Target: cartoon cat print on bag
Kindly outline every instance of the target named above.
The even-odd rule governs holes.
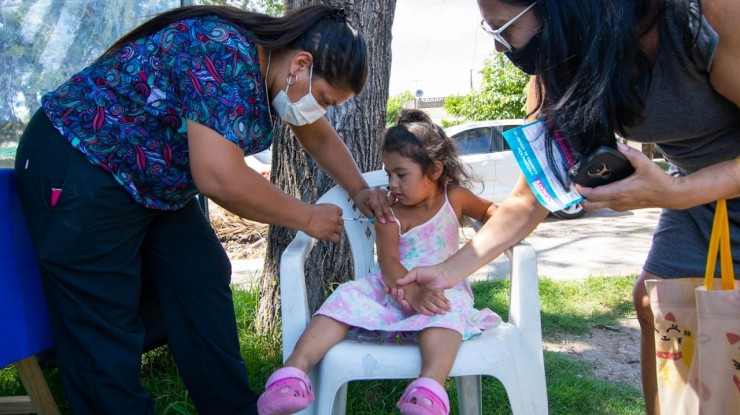
[[[740,335],[733,333],[728,332],[726,335],[728,342],[728,357],[731,361],[734,369],[733,376],[733,383],[740,393]]]
[[[678,323],[673,313],[669,312],[663,316],[656,316],[655,333],[656,355],[656,359],[658,375],[666,379],[670,379],[676,375],[685,380],[688,378],[689,371],[692,360],[694,347],[694,339],[691,331],[686,327]],[[675,375],[670,372],[678,372]]]
[[[667,359],[676,361],[683,360],[690,364],[692,355],[686,356],[687,349],[691,348],[693,352],[693,340],[691,331],[677,322],[673,313],[669,312],[662,318],[658,318],[655,329],[656,343],[656,356],[661,359]]]

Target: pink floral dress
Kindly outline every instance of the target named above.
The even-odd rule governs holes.
[[[385,284],[377,262],[373,269],[368,275],[340,285],[329,297],[315,314],[324,315],[354,327],[347,336],[352,339],[362,341],[380,341],[413,342],[417,340],[419,331],[431,327],[447,328],[459,332],[465,340],[480,334],[484,330],[493,329],[501,323],[500,317],[489,309],[477,310],[473,307],[473,294],[468,281],[464,280],[453,287],[445,290],[445,294],[451,305],[451,311],[433,316],[428,316],[404,309],[397,302],[384,292]],[[399,249],[402,264],[409,270],[418,266],[434,265],[443,261],[459,249],[459,222],[454,210],[447,199],[441,209],[427,222],[411,229],[399,237]]]

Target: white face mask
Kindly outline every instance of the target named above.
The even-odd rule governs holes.
[[[272,106],[280,117],[286,122],[296,126],[300,126],[310,124],[316,121],[326,113],[326,109],[321,106],[316,100],[311,92],[312,70],[313,64],[311,64],[309,80],[309,90],[307,95],[303,96],[300,100],[295,103],[291,102],[287,94],[290,85],[287,85],[285,90],[279,92],[272,102]]]

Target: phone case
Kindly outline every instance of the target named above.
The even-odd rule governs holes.
[[[629,176],[634,172],[634,168],[624,156],[616,150],[607,146],[601,146],[595,151],[587,156],[579,163],[568,172],[573,182],[586,187],[595,187],[611,183],[625,178]]]

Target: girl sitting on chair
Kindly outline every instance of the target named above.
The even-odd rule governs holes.
[[[340,285],[316,313],[283,367],[272,374],[267,381],[265,391],[258,400],[258,408],[261,415],[291,414],[306,408],[314,398],[307,373],[325,354],[330,348],[348,336],[360,340],[381,336],[385,339],[406,339],[419,343],[422,363],[420,377],[409,384],[397,404],[402,414],[419,414],[440,415],[449,413],[449,401],[443,385],[450,372],[461,342],[499,325],[501,318],[489,309],[479,311],[473,308],[473,294],[466,280],[445,291],[424,289],[414,284],[404,286],[404,296],[399,303],[388,294],[396,288],[396,281],[414,267],[439,263],[457,251],[459,246],[459,226],[462,215],[484,222],[494,213],[496,206],[461,185],[470,179],[464,169],[452,140],[421,111],[411,110],[402,113],[397,124],[386,132],[382,149],[382,159],[389,178],[389,194],[395,201],[393,212],[396,222],[375,223],[378,263],[372,272],[365,277]]]

